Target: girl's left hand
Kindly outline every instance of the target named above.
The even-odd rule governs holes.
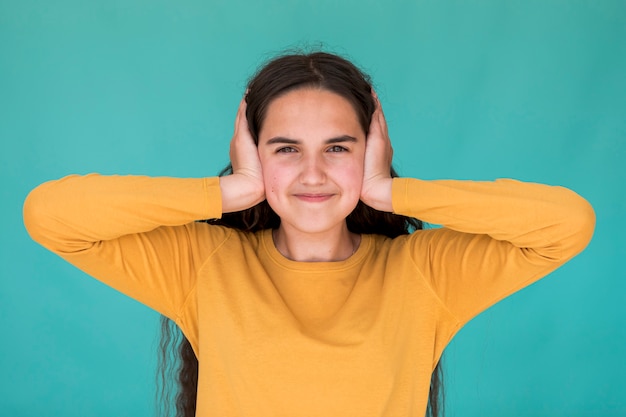
[[[391,189],[392,184],[391,171],[391,167],[393,151],[388,133],[387,126],[380,102],[376,94],[372,92],[374,98],[376,103],[376,108],[373,114],[366,142],[364,165],[364,175],[360,198],[364,203],[373,208],[382,211],[392,212]]]

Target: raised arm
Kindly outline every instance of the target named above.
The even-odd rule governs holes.
[[[130,176],[89,174],[84,176],[74,175],[42,184],[30,192],[24,204],[24,221],[27,229],[33,239],[48,249],[60,255],[89,250],[98,242],[115,239],[128,234],[148,232],[160,226],[179,226],[204,218],[221,217],[221,197],[218,178],[181,178]]]
[[[164,314],[174,318],[195,282],[196,272],[203,256],[213,242],[200,238],[198,231],[202,225],[193,222],[198,219],[221,217],[220,187],[218,178],[195,179],[159,178],[140,176],[105,176],[91,174],[84,176],[74,175],[42,184],[30,193],[24,204],[24,220],[27,230],[34,240],[92,276]],[[224,238],[213,232],[213,239]]]
[[[222,213],[248,208],[264,198],[263,181],[255,177],[261,174],[254,143],[247,129],[245,118],[245,102],[241,101],[232,142],[231,153],[234,171],[231,176],[219,178],[158,178],[143,176],[103,176],[96,174],[82,176],[74,175],[42,184],[30,193],[24,204],[24,223],[33,239],[94,277],[169,316],[174,316],[194,285],[196,273],[207,253],[224,238],[228,231],[213,226],[208,234],[208,225],[195,223],[195,220],[221,217]]]
[[[394,179],[394,211],[443,225],[441,229],[426,230],[415,234],[410,239],[410,251],[422,276],[430,282],[432,287],[444,304],[462,322],[466,322],[480,312],[503,298],[543,277],[562,265],[585,248],[592,236],[596,217],[588,202],[568,189],[505,179],[488,182],[454,181],[423,181],[411,179]]]
[[[366,169],[362,199],[375,208],[417,218],[429,223],[443,225],[441,229],[421,231],[407,239],[418,272],[427,280],[445,305],[461,322],[465,322],[492,304],[553,271],[585,248],[592,236],[595,224],[595,214],[589,203],[574,192],[565,188],[505,179],[481,182],[448,180],[428,181],[404,178],[389,178],[391,148],[382,111],[379,104],[373,117],[366,152]]]

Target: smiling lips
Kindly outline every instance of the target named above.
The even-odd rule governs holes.
[[[331,198],[334,194],[328,193],[301,193],[293,195],[300,200],[307,202],[322,202],[326,201]]]

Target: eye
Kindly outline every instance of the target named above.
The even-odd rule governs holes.
[[[337,145],[334,145],[327,150],[330,152],[346,152],[347,150],[345,147]]]
[[[276,151],[276,153],[291,153],[296,152],[296,149],[294,147],[286,146],[284,147],[278,148]]]

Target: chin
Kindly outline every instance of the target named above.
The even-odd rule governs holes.
[[[281,219],[281,224],[289,225],[290,228],[306,233],[314,234],[326,232],[345,226],[347,216],[351,214],[357,206],[358,200],[354,204],[330,205],[322,203],[319,208],[305,208],[296,206],[288,210],[279,210],[286,207],[279,205],[274,205],[268,200],[269,205]]]
[[[285,223],[297,230],[303,233],[312,234],[319,234],[333,231],[334,230],[346,228],[346,217],[331,220],[327,218],[321,219],[310,216],[304,222],[301,218],[296,221],[290,221],[286,220]]]

